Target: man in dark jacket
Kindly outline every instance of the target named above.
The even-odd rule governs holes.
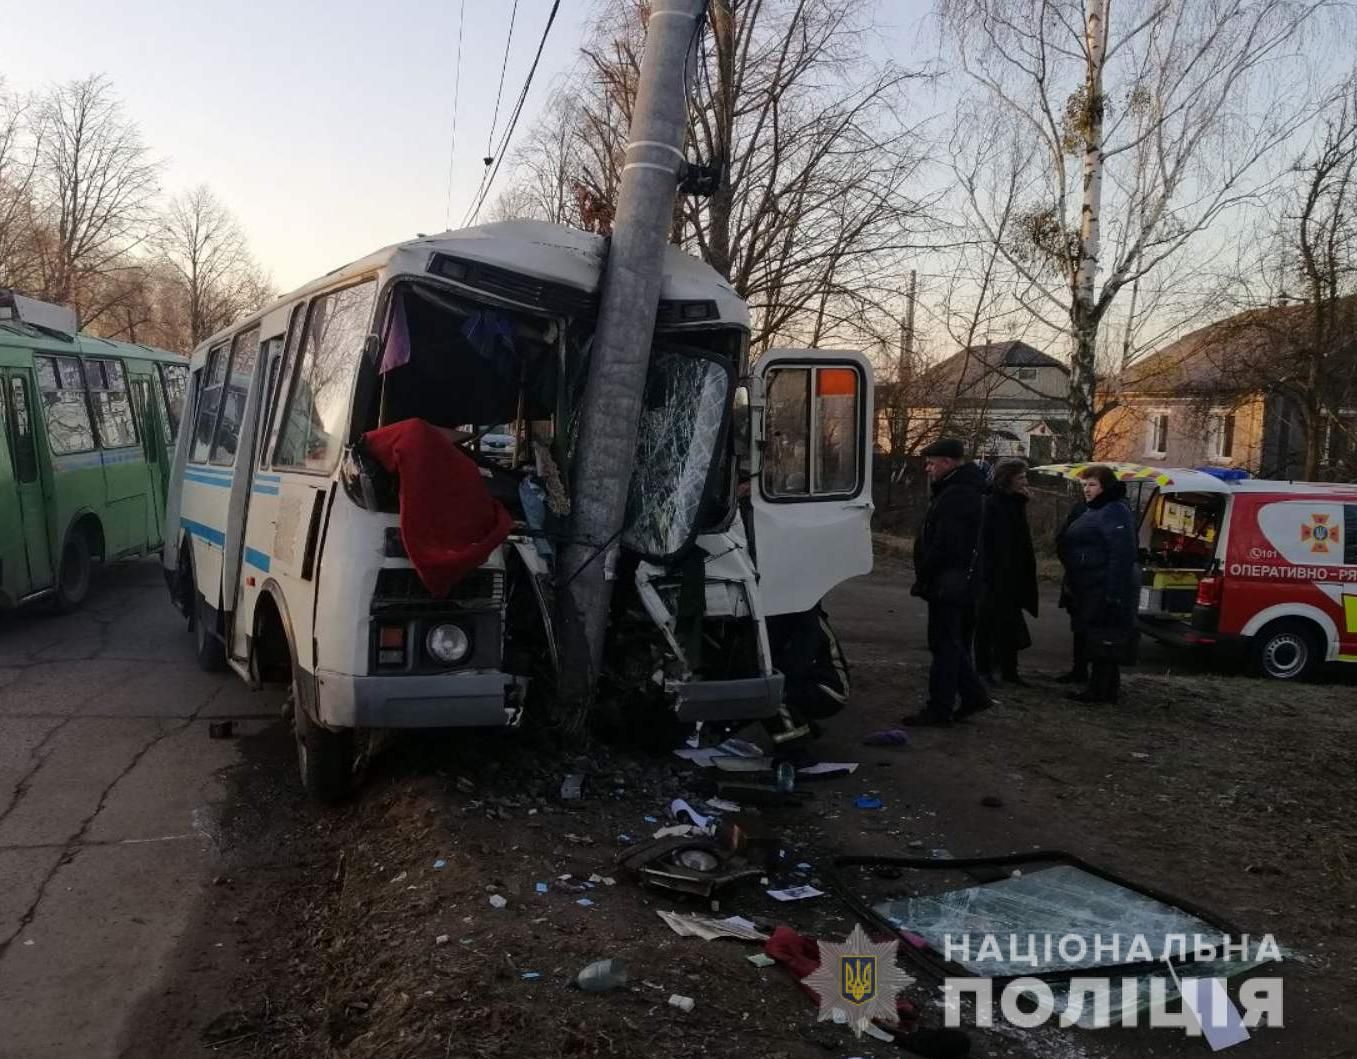
[[[928,704],[923,711],[903,718],[906,724],[944,726],[993,705],[975,670],[971,656],[980,578],[980,541],[985,475],[975,464],[964,461],[964,445],[958,440],[944,437],[923,450],[932,497],[914,548],[916,583],[910,591],[928,603],[928,644],[931,654]],[[953,712],[959,695],[960,709]]]
[[[982,549],[982,591],[975,645],[976,668],[985,681],[992,684],[996,667],[1003,682],[1018,685],[1025,684],[1017,672],[1018,653],[1032,644],[1023,613],[1038,616],[1039,600],[1036,563],[1027,514],[1028,494],[1027,463],[1020,458],[1011,457],[999,460],[992,473],[984,511]]]

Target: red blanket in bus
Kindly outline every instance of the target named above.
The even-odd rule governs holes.
[[[490,495],[477,464],[431,424],[421,419],[408,419],[364,434],[367,451],[399,480],[400,531],[405,550],[423,584],[435,598],[443,598],[460,579],[481,565],[510,532],[513,522],[507,510]]]

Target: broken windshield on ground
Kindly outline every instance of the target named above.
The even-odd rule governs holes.
[[[874,909],[898,928],[919,935],[940,953],[949,952],[951,960],[980,977],[1001,977],[1124,964],[1137,938],[1144,938],[1156,960],[1164,950],[1166,937],[1201,937],[1219,944],[1222,932],[1204,919],[1130,888],[1069,865],[1060,865],[991,883],[935,894],[910,897],[878,904]],[[1002,959],[980,951],[985,939],[997,937]],[[1026,954],[1029,938],[1040,958],[1036,964],[1018,957]],[[1010,951],[1009,937],[1018,939],[1019,951]],[[1060,942],[1068,938],[1082,939],[1083,944],[1071,941],[1062,950]],[[963,951],[964,939],[969,939],[968,953]]]
[[[636,553],[654,557],[668,557],[683,549],[695,534],[722,435],[731,384],[730,371],[722,363],[698,356],[662,350],[652,356],[638,436],[635,467],[628,499],[628,526],[622,542]]]

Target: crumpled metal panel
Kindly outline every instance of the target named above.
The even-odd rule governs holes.
[[[710,360],[658,350],[652,360],[638,436],[636,462],[628,498],[628,526],[622,540],[627,547],[645,556],[666,557],[680,551],[692,538],[720,436],[729,394],[729,375],[725,367]]]

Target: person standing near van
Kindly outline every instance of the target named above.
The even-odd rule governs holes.
[[[1076,701],[1088,703],[1115,703],[1119,697],[1120,663],[1133,652],[1138,602],[1137,549],[1133,515],[1125,501],[1126,487],[1107,466],[1093,465],[1080,472],[1087,509],[1070,523],[1058,538],[1058,553],[1068,576],[1072,623],[1084,637],[1091,671],[1087,688],[1070,696]]]
[[[1035,554],[1027,515],[1028,487],[1026,462],[1019,458],[1003,458],[996,463],[985,502],[982,553],[982,588],[975,646],[976,666],[982,678],[992,682],[995,669],[1005,683],[1023,685],[1017,669],[1018,653],[1032,645],[1023,612],[1036,618],[1039,604]]]
[[[965,461],[962,441],[944,437],[922,450],[932,495],[922,527],[915,540],[914,557],[916,580],[910,592],[928,603],[928,645],[931,655],[928,701],[924,710],[903,718],[903,724],[944,726],[993,705],[974,668],[972,653],[980,574],[984,473],[974,464]],[[959,696],[960,709],[953,712]]]

